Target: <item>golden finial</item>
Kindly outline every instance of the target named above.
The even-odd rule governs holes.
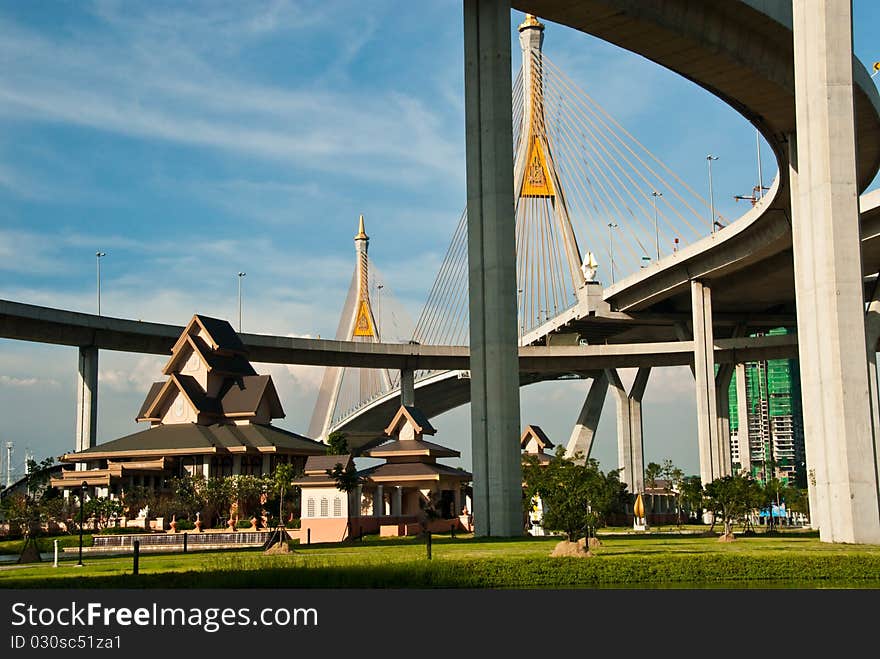
[[[359,217],[359,231],[355,238],[357,240],[362,239],[366,240],[368,237],[365,232],[364,220],[364,216],[361,214]]]
[[[542,30],[546,27],[532,14],[526,14],[526,19],[517,27],[520,32],[527,28],[534,27]]]

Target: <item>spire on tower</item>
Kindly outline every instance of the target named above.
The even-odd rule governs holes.
[[[520,32],[528,28],[537,28],[544,31],[545,25],[540,22],[533,14],[526,14],[525,20],[517,27]]]
[[[362,213],[359,217],[359,233],[355,236],[355,240],[369,240],[369,238],[365,232],[364,217]]]

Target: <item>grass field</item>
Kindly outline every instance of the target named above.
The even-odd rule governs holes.
[[[591,558],[553,558],[549,555],[559,538],[486,539],[467,536],[433,536],[431,561],[427,559],[424,538],[381,539],[371,538],[349,544],[294,546],[292,553],[271,555],[255,549],[167,554],[141,553],[138,575],[132,575],[133,557],[85,554],[83,567],[75,567],[76,554],[65,554],[57,569],[50,562],[0,567],[0,588],[280,588],[691,588],[736,588],[759,587],[807,588],[880,588],[880,546],[858,546],[821,543],[814,534],[793,532],[742,537],[729,544],[695,534],[616,533],[606,530]]]

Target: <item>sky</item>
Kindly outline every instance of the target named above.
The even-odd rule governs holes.
[[[0,0],[0,299],[93,313],[97,305],[96,251],[106,252],[101,259],[101,310],[103,315],[183,325],[197,312],[238,323],[238,272],[247,272],[242,283],[242,328],[244,332],[298,336],[333,336],[351,277],[358,215],[365,215],[371,258],[397,303],[417,318],[465,204],[462,9],[458,0],[356,2],[352,1],[157,2],[104,0],[21,2]],[[703,90],[639,56],[546,20],[544,50],[553,62],[693,188],[706,190],[706,153],[719,156],[712,169],[717,212],[734,219],[748,209],[733,196],[749,194],[758,180],[754,128],[733,110]],[[76,348],[0,339],[0,443],[14,442],[13,470],[22,468],[26,452],[39,460],[74,450]],[[670,459],[687,473],[698,473],[694,387],[688,367],[654,370],[643,401],[645,462]],[[160,379],[165,357],[101,351],[99,374],[99,444],[144,428],[133,420],[151,382]],[[565,444],[590,384],[586,380],[536,384],[521,390],[521,424],[539,424],[554,442]],[[275,425],[306,434],[322,373],[319,367],[256,364],[257,371],[272,374],[287,415]],[[469,408],[465,406],[434,418],[437,442],[462,451],[461,466],[470,467]],[[867,68],[880,56],[873,29],[880,7],[868,0],[854,0],[854,49]],[[614,405],[608,396],[592,454],[606,471],[617,467]],[[762,164],[765,185],[775,176],[776,165],[764,144]],[[514,61],[519,60],[515,29],[524,15],[511,13]]]

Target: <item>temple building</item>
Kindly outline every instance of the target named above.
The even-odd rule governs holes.
[[[74,453],[62,455],[59,461],[76,466],[50,481],[52,486],[78,490],[84,481],[99,496],[117,496],[127,488],[145,486],[160,492],[166,489],[170,477],[200,474],[209,477],[271,474],[278,464],[289,463],[301,468],[308,456],[324,454],[327,448],[324,444],[272,425],[271,421],[285,416],[271,376],[257,374],[247,357],[247,352],[238,335],[227,321],[195,314],[173,347],[171,355],[163,370],[166,380],[153,383],[135,420],[151,424],[148,429]]]
[[[301,526],[311,542],[330,542],[343,540],[349,532],[353,536],[376,533],[393,536],[414,534],[424,529],[436,532],[455,530],[473,531],[465,505],[466,487],[473,477],[468,471],[436,462],[438,458],[460,458],[459,452],[425,440],[424,435],[434,435],[436,431],[421,411],[414,406],[402,406],[383,432],[390,440],[363,453],[364,457],[384,459],[384,463],[357,472],[361,481],[349,499],[335,485],[335,481],[329,474],[338,462],[345,468],[352,460],[351,455],[308,457],[304,477],[293,482],[301,487]]]

